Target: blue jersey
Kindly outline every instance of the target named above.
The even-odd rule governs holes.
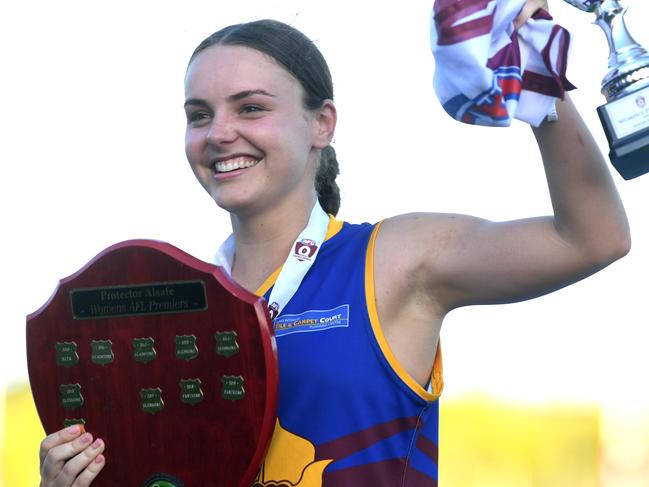
[[[391,352],[379,325],[374,296],[373,265],[374,242],[378,227],[369,224],[351,225],[331,218],[327,236],[314,263],[295,294],[275,321],[280,377],[278,419],[270,447],[255,486],[345,487],[349,486],[396,487],[436,486],[438,469],[438,399],[442,386],[440,349],[433,367],[431,393],[425,390],[404,371]],[[257,292],[267,296],[279,270]]]

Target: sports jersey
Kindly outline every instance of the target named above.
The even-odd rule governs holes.
[[[373,260],[374,242],[379,225],[343,223],[331,217],[326,240],[296,293],[287,304],[274,324],[278,353],[280,380],[278,418],[271,445],[254,486],[345,487],[349,486],[396,487],[437,486],[438,398],[442,388],[441,357],[438,349],[431,379],[432,394],[425,390],[405,372],[395,359],[380,328],[374,299]],[[278,273],[279,268],[257,292],[267,297]]]
[[[514,118],[538,126],[551,111],[557,98],[563,99],[565,92],[575,88],[566,78],[571,33],[555,23],[549,13],[540,8],[522,25],[515,29],[514,23],[525,4],[526,0],[497,0],[488,2],[480,0],[436,0],[432,11],[430,35],[431,47],[435,60],[434,88],[443,107],[452,118],[465,123],[492,126],[510,126]]]

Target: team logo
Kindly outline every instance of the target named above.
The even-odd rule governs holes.
[[[642,109],[643,108],[646,106],[646,100],[644,96],[638,96],[635,101],[636,101],[637,106]]]
[[[269,449],[256,479],[251,487],[322,487],[322,479],[325,468],[334,460],[330,459],[315,460],[315,446],[308,440],[285,430],[277,420]]]
[[[302,261],[306,261],[310,260],[317,250],[318,246],[317,247],[316,242],[310,239],[303,239],[299,242],[296,242],[295,246],[294,255],[298,260]]]
[[[271,321],[275,319],[277,317],[279,310],[279,304],[276,302],[274,302],[269,305],[268,311],[269,310]]]

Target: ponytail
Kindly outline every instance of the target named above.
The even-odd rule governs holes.
[[[315,186],[320,204],[327,214],[337,215],[341,201],[339,188],[335,180],[339,172],[339,167],[334,148],[330,144],[322,150],[320,161],[315,180]]]

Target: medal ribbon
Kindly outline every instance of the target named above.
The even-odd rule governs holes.
[[[293,244],[280,273],[272,289],[269,299],[269,309],[271,320],[275,320],[296,292],[309,269],[311,268],[326,237],[329,222],[329,218],[317,201],[316,201],[308,222]],[[235,239],[232,233],[222,244],[215,255],[214,263],[222,267],[231,276],[235,250]]]

